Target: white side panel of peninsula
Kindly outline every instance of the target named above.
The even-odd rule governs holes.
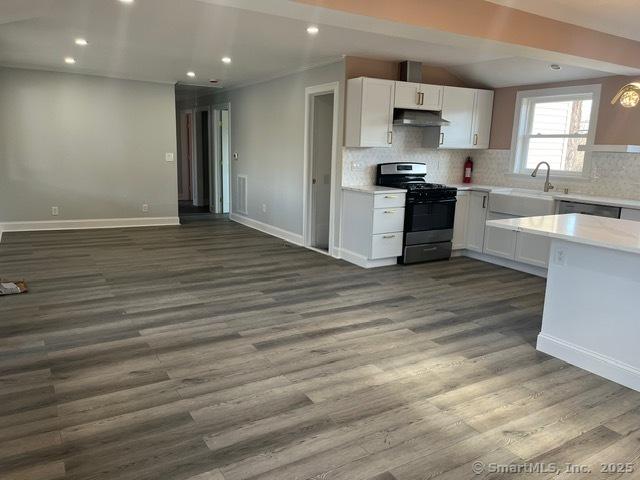
[[[542,327],[536,347],[541,351],[631,388],[640,391],[640,222],[571,214],[488,221],[487,225],[552,238]]]

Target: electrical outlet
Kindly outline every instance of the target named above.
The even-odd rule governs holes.
[[[565,266],[566,264],[566,254],[565,250],[560,248],[560,249],[555,250],[554,257],[554,262],[556,265]]]
[[[262,212],[265,213],[267,212],[267,205],[263,203],[262,206]]]
[[[51,215],[54,216],[58,216],[59,214],[59,207],[57,206],[52,206],[51,209]]]
[[[147,213],[149,210],[149,205],[147,204],[143,204],[142,207],[142,211],[143,213]]]
[[[354,171],[359,171],[363,170],[363,164],[360,162],[356,161],[352,161],[351,164],[351,170]]]
[[[168,162],[173,162],[174,160],[174,153],[172,152],[169,152],[165,153],[165,161]]]

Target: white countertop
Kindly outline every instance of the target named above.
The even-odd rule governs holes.
[[[486,221],[488,226],[560,239],[576,243],[640,254],[640,222],[578,214],[565,214]]]
[[[448,184],[448,186],[457,188],[460,191],[477,191],[491,193],[519,194],[524,195],[548,196],[558,201],[569,201],[592,204],[620,207],[625,208],[640,209],[640,200],[611,197],[595,196],[576,193],[565,194],[557,192],[550,192],[546,193],[542,191],[527,189],[502,186],[497,186],[474,184]],[[407,190],[376,186],[363,185],[361,186],[343,186],[342,189],[346,190],[372,194],[381,193],[403,193]]]
[[[549,196],[555,200],[560,201],[569,201],[601,205],[613,206],[627,208],[640,209],[640,200],[627,199],[612,197],[595,196],[576,193],[565,194],[557,192],[550,192],[546,193],[541,191],[501,186],[496,186],[469,184],[452,184],[448,186],[457,187],[461,191],[478,191],[485,192],[522,194],[529,195],[531,194]]]
[[[401,189],[386,187],[371,185],[364,185],[360,186],[343,186],[342,189],[344,190],[365,193],[373,194],[394,193],[398,194],[402,193],[406,193],[408,191],[405,189]]]

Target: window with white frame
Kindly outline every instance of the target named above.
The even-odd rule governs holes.
[[[517,121],[514,127],[515,148],[514,153],[514,173],[530,174],[540,162],[547,162],[554,174],[569,176],[582,176],[588,173],[588,153],[584,151],[584,146],[593,144],[599,100],[600,86],[589,86],[558,88],[530,91],[521,91],[518,95],[516,115]]]

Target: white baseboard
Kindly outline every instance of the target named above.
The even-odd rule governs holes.
[[[545,278],[547,277],[547,269],[510,260],[501,258],[485,254],[464,249],[462,250],[454,250],[452,253],[452,257],[463,256],[505,267],[526,273]]]
[[[236,213],[229,213],[229,219],[246,226],[279,238],[296,245],[303,246],[303,236],[262,222],[250,218]]]
[[[0,239],[3,232],[17,232],[32,231],[55,230],[96,229],[158,226],[179,225],[179,217],[149,217],[147,218],[123,218],[101,219],[69,220],[42,221],[20,222],[8,222],[0,223]]]
[[[540,333],[537,340],[537,350],[567,362],[578,367],[640,392],[640,370],[629,365],[587,349],[551,336]]]
[[[365,257],[361,255],[346,249],[341,249],[339,252],[340,256],[338,257],[363,268],[373,268],[385,266],[396,265],[397,263],[397,258],[395,257],[375,260],[370,260]]]

